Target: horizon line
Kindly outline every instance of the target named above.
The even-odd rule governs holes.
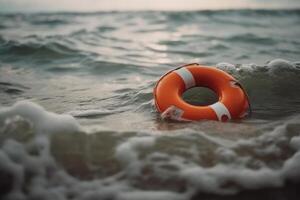
[[[16,10],[0,10],[0,14],[41,14],[46,13],[44,14],[51,13],[87,13],[85,14],[92,13],[102,13],[133,12],[190,12],[211,11],[234,11],[245,10],[243,11],[249,10],[249,11],[253,10],[270,11],[296,11],[300,10],[300,6],[298,7],[286,7],[280,8],[274,7],[276,8],[268,7],[270,8],[264,7],[255,7],[227,8],[223,8],[193,9],[163,9],[120,9],[100,10],[86,10],[82,11],[78,10],[67,10],[62,9],[54,10],[22,10],[24,11]]]

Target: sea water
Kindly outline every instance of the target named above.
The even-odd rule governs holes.
[[[0,14],[0,199],[75,199],[160,200],[173,199],[299,199],[300,162],[300,10],[222,10],[217,11],[164,12],[154,11],[124,12],[70,13]],[[195,62],[218,68],[230,73],[243,85],[249,96],[252,108],[252,115],[246,119],[224,123],[212,121],[184,122],[162,120],[153,103],[153,87],[161,75],[183,64]],[[206,97],[203,93],[197,98]]]

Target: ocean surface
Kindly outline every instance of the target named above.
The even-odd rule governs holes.
[[[299,199],[300,190],[300,10],[222,10],[216,11],[164,12],[155,11],[74,13],[0,14],[0,199],[19,200],[27,199],[52,200],[74,199],[79,200],[137,200],[256,199]],[[212,121],[182,122],[161,119],[154,106],[152,93],[155,83],[164,73],[181,65],[194,62],[222,69],[238,79],[248,93],[252,108],[252,115],[242,120],[225,123]],[[193,93],[189,98],[206,99],[206,93]]]

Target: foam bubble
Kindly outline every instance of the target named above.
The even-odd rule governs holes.
[[[237,67],[233,64],[229,63],[222,62],[224,63],[220,63],[216,64],[216,67],[227,72],[232,73],[236,72],[237,71]]]
[[[258,170],[252,170],[244,168],[232,166],[233,165],[225,165],[219,164],[214,167],[206,169],[201,167],[188,168],[182,171],[181,174],[189,183],[191,188],[195,190],[213,193],[226,194],[234,194],[241,190],[241,188],[248,189],[257,189],[262,188],[267,186],[276,187],[282,186],[283,182],[280,178],[280,174],[272,170],[267,168],[263,168]]]
[[[123,143],[116,148],[116,155],[117,159],[123,163],[127,168],[127,170],[130,174],[135,175],[139,174],[140,172],[140,164],[137,151],[139,148],[143,148],[148,147],[153,145],[155,141],[155,138],[150,136],[146,136],[142,137],[134,137]]]
[[[294,149],[300,151],[300,136],[296,137],[293,137],[290,142],[290,146]]]
[[[295,65],[291,62],[287,60],[276,58],[278,59],[274,59],[268,62],[267,65],[271,70],[277,70],[290,69],[294,69]]]
[[[48,134],[60,132],[73,132],[80,131],[80,126],[76,120],[72,116],[68,115],[59,115],[54,113],[48,112],[42,107],[38,105],[28,101],[20,101],[13,105],[12,107],[0,109],[0,121],[11,118],[16,116],[20,116],[25,119],[29,121],[32,125],[35,132],[39,134]]]

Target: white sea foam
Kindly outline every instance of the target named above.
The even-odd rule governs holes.
[[[296,137],[293,137],[290,142],[290,146],[294,149],[300,151],[300,136]]]
[[[9,120],[15,116],[19,116],[27,120],[31,123],[33,127],[35,132],[39,134],[49,134],[59,132],[75,132],[80,130],[80,127],[78,123],[72,116],[68,115],[59,115],[54,113],[48,112],[42,107],[38,105],[28,101],[21,101],[8,108],[4,108],[0,109],[0,120],[5,119]]]
[[[237,69],[235,65],[230,63],[219,63],[215,65],[217,66],[216,67],[225,71],[230,72],[235,72]]]
[[[217,152],[225,162],[227,164],[221,163],[211,168],[204,168],[200,166],[189,167],[185,167],[181,170],[181,174],[190,184],[191,188],[208,192],[228,194],[237,192],[241,189],[257,189],[267,187],[278,187],[283,186],[286,180],[299,181],[300,177],[299,169],[300,165],[300,142],[299,137],[292,137],[290,141],[290,146],[298,151],[292,157],[285,161],[281,168],[275,169],[266,166],[262,166],[258,169],[250,169],[246,167],[247,158],[239,157],[229,149],[217,149]],[[236,147],[232,148],[251,147],[252,150],[259,149],[259,151],[254,151],[260,156],[278,154],[278,145],[282,144],[283,141],[289,142],[289,140],[286,136],[286,124],[279,126],[272,131],[256,138],[247,141],[243,140],[236,142]],[[264,148],[262,144],[267,144],[267,148]],[[292,120],[299,123],[298,119]]]
[[[69,114],[75,117],[91,117],[105,115],[111,114],[114,113],[108,110],[102,109],[91,109],[89,110],[76,110],[68,112],[67,114]]]
[[[0,196],[5,199],[27,199],[31,198],[40,199],[67,199],[71,196],[75,199],[114,199],[118,200],[133,199],[161,200],[168,199],[188,199],[199,192],[222,194],[234,194],[244,189],[259,189],[267,187],[283,187],[286,181],[300,181],[300,144],[299,133],[294,136],[287,129],[288,124],[300,124],[298,116],[280,123],[272,130],[247,140],[238,140],[228,146],[221,146],[211,140],[213,136],[205,137],[191,129],[183,131],[179,130],[174,131],[174,135],[170,134],[165,135],[137,134],[127,138],[123,138],[115,148],[115,156],[122,166],[121,172],[111,176],[87,181],[79,180],[66,173],[64,169],[58,165],[50,152],[50,145],[49,134],[40,133],[57,133],[75,131],[80,131],[80,126],[72,117],[50,113],[34,103],[26,102],[21,102],[9,108],[1,109],[0,116],[2,121],[18,115],[30,122],[37,136],[27,143],[21,143],[11,139],[3,140],[0,152],[0,175],[9,177],[1,180],[7,187]],[[209,141],[218,146],[214,152],[216,163],[206,168],[189,157],[167,152],[174,148],[180,149],[181,147],[171,143],[166,152],[161,153],[162,149],[156,147],[161,141],[170,138],[180,140],[189,139],[193,157],[196,161],[201,153],[193,144],[192,140],[199,140],[199,137]],[[270,166],[264,161],[255,157],[278,156],[288,147],[295,151],[288,159],[284,160],[275,167]],[[142,189],[143,185],[139,181],[149,177],[155,177],[162,185],[159,190],[152,188],[146,190]],[[168,181],[185,183],[187,189],[181,192],[176,189],[171,189],[163,182]],[[239,152],[249,149],[253,152],[245,155]],[[249,167],[248,164],[260,163],[254,167]],[[151,169],[146,175],[144,169]],[[17,123],[12,120],[6,123]]]
[[[235,65],[230,63],[224,63],[226,62],[216,64],[216,67],[229,73],[237,76],[238,75],[242,73],[253,73],[256,71],[267,72],[266,76],[267,75],[280,75],[283,73],[292,73],[299,69],[296,67],[300,64],[298,62],[294,62],[278,58],[270,61],[265,64],[267,65],[260,66],[256,64],[251,63],[249,64],[239,64]]]
[[[150,136],[146,136],[148,137],[134,137],[123,143],[116,148],[116,155],[117,159],[125,165],[128,175],[134,175],[132,176],[138,175],[140,174],[141,164],[139,161],[138,156],[138,149],[148,147],[153,145],[155,141],[155,138]]]
[[[282,59],[277,58],[279,59],[274,59],[270,61],[267,64],[267,66],[271,71],[278,70],[276,71],[281,70],[290,70],[295,68],[295,64],[290,61]]]

